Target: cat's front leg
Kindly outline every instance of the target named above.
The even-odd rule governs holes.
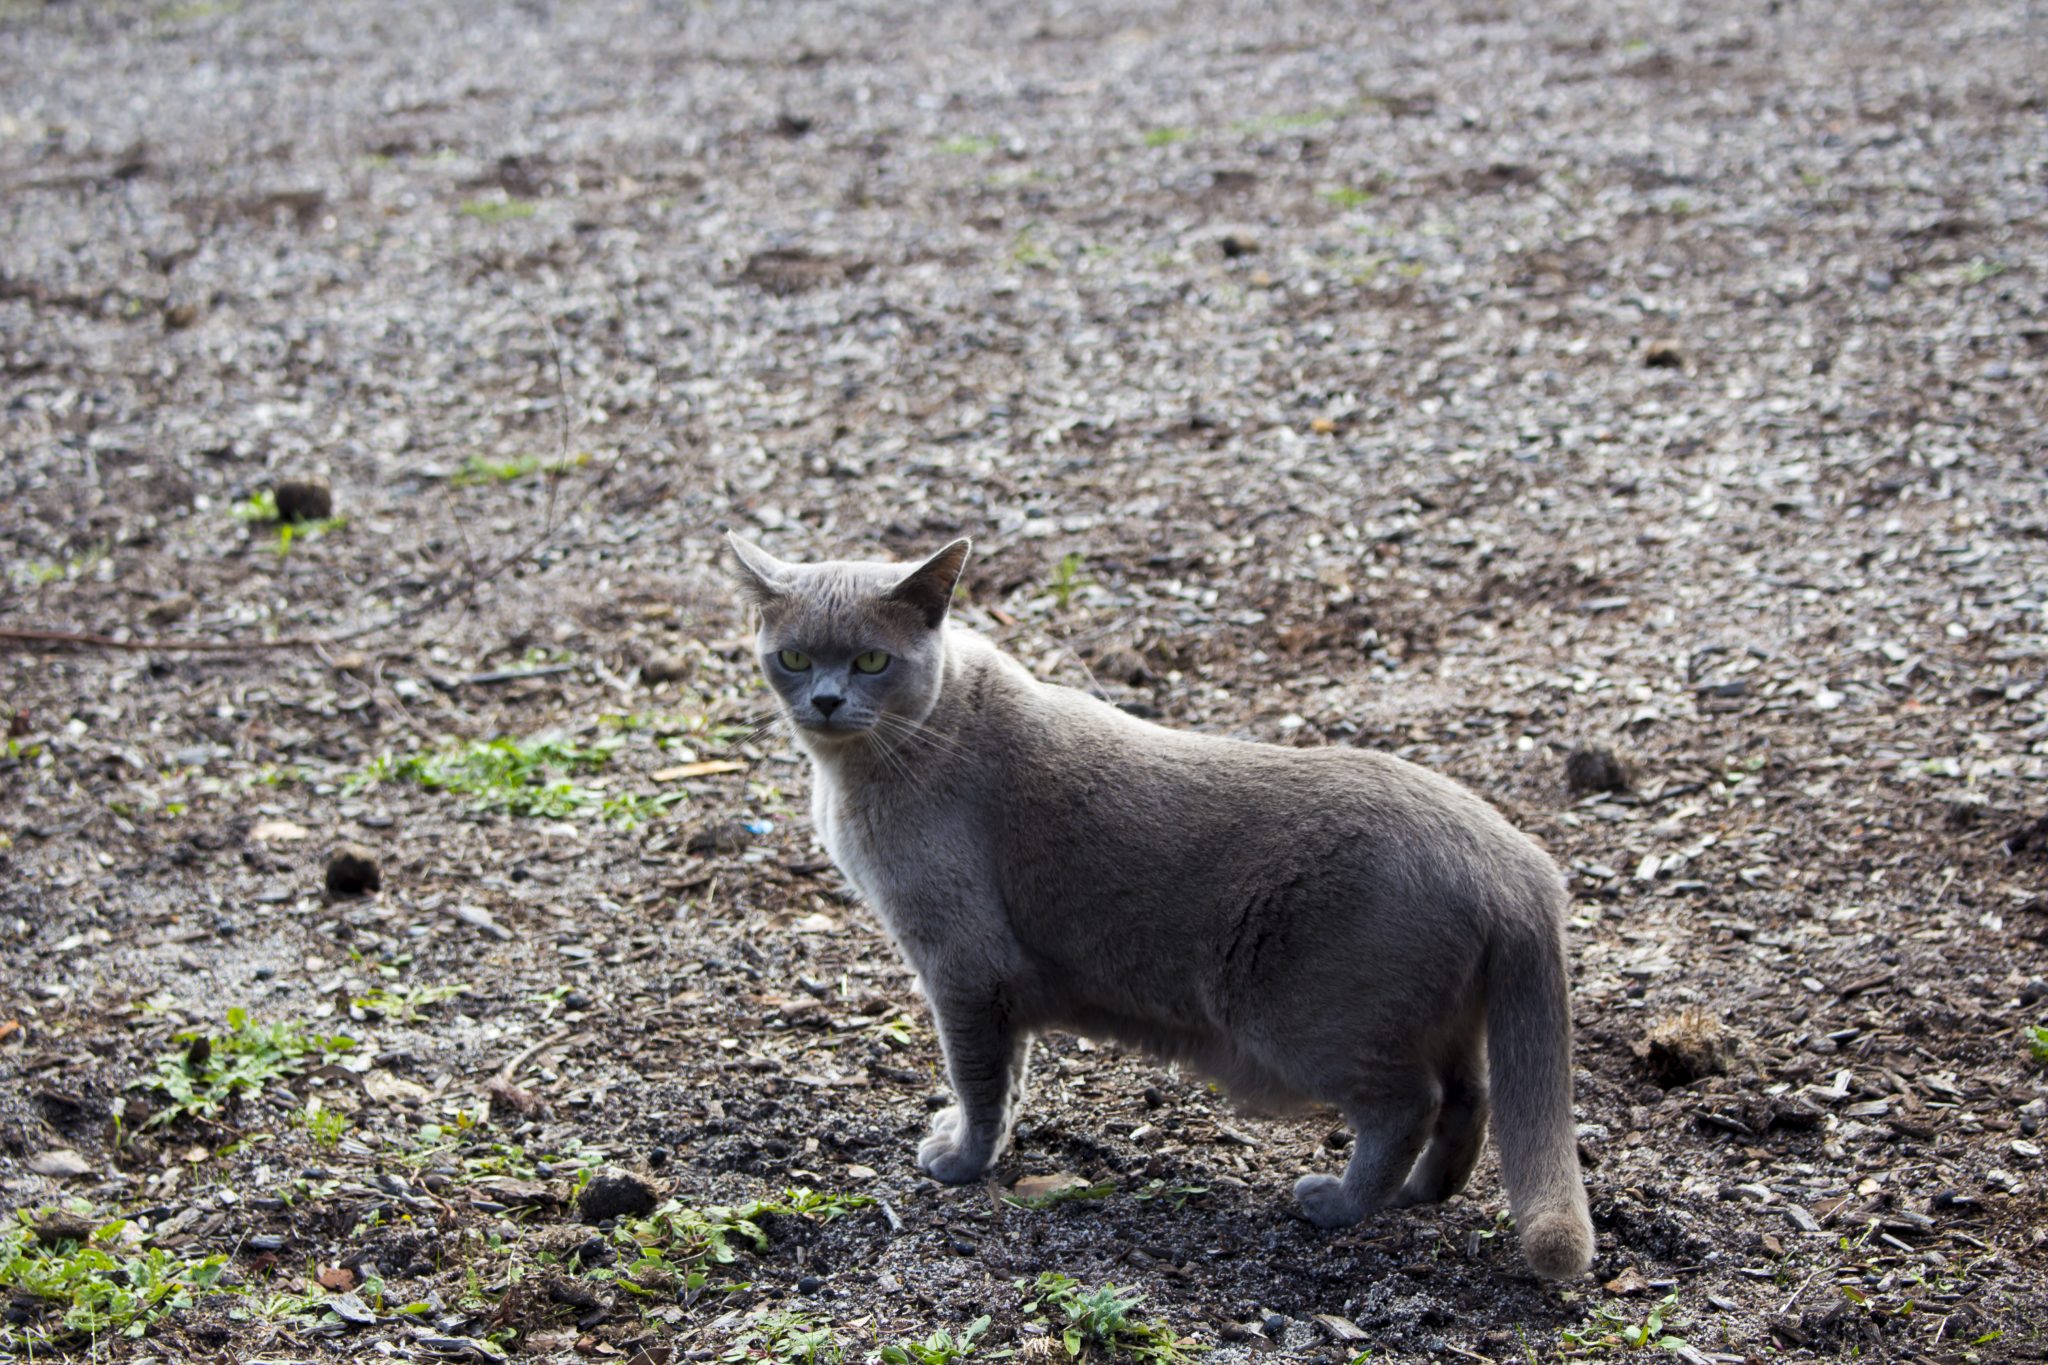
[[[931,999],[948,1073],[957,1103],[935,1116],[930,1134],[918,1145],[918,1168],[944,1183],[958,1184],[980,1179],[1007,1147],[1016,1112],[1023,1096],[1030,1041],[1028,1032],[1017,1026],[999,988],[953,990]]]

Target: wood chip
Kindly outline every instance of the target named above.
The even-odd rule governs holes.
[[[705,760],[657,770],[650,775],[655,782],[670,782],[712,775],[745,771],[747,766],[744,762],[732,760]]]

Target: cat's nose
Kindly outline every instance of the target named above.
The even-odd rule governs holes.
[[[829,718],[843,703],[843,698],[837,695],[823,694],[814,694],[811,700],[813,705],[822,717]]]

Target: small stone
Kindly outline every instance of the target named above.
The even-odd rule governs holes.
[[[596,1223],[619,1217],[641,1216],[651,1212],[659,1203],[659,1193],[647,1179],[630,1172],[608,1167],[594,1175],[578,1198],[579,1212],[586,1223]]]
[[[1572,749],[1566,758],[1565,771],[1568,788],[1576,795],[1598,792],[1618,792],[1627,790],[1633,780],[1629,764],[1611,748],[1595,745],[1580,745]]]
[[[699,830],[691,834],[686,845],[687,852],[694,854],[729,854],[744,850],[750,842],[749,831],[740,822],[723,822]]]
[[[1685,363],[1683,351],[1677,341],[1670,339],[1661,339],[1649,343],[1643,354],[1643,364],[1649,368],[1682,369]]]
[[[1236,259],[1256,254],[1261,250],[1261,245],[1257,238],[1247,231],[1239,229],[1224,233],[1217,241],[1222,254],[1227,259]]]
[[[819,1277],[812,1275],[808,1275],[799,1279],[797,1286],[798,1292],[807,1295],[813,1294],[823,1287],[824,1281]]]
[[[30,1226],[38,1243],[53,1248],[67,1241],[83,1244],[91,1238],[96,1226],[93,1221],[75,1213],[53,1209],[39,1217]]]
[[[382,882],[380,866],[373,851],[361,845],[345,844],[336,849],[330,857],[325,874],[326,888],[332,895],[354,897],[380,891]]]
[[[287,523],[322,521],[333,516],[333,494],[328,481],[315,477],[280,479],[272,489],[279,520]]]
[[[80,1153],[70,1149],[52,1149],[36,1153],[28,1159],[29,1169],[36,1174],[58,1179],[79,1177],[91,1174],[92,1166]]]
[[[1288,1319],[1280,1314],[1275,1313],[1266,1315],[1262,1320],[1261,1329],[1268,1338],[1277,1341],[1284,1335]]]

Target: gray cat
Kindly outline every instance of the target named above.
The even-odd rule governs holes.
[[[814,769],[813,818],[824,845],[917,971],[932,1009],[957,1105],[938,1115],[916,1156],[922,1170],[948,1184],[981,1178],[1009,1144],[1034,1032],[1055,1027],[1122,1040],[1202,1069],[1249,1103],[1323,1100],[1342,1110],[1357,1135],[1344,1176],[1303,1175],[1293,1190],[1304,1215],[1319,1227],[1347,1226],[1380,1209],[1443,1200],[1465,1186],[1480,1150],[1489,1107],[1527,1263],[1542,1276],[1570,1277],[1586,1270],[1594,1250],[1571,1113],[1571,1029],[1561,925],[1567,897],[1556,864],[1489,806],[1452,781],[1390,756],[1354,748],[1290,749],[1158,728],[1078,691],[1042,683],[986,640],[946,620],[970,542],[957,540],[917,567],[870,562],[786,563],[733,535],[740,583],[759,612],[759,662]]]

